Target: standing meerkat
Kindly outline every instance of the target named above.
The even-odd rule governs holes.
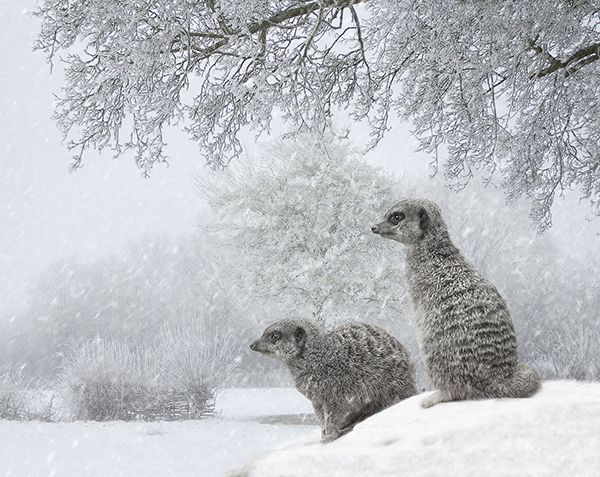
[[[321,426],[322,441],[331,441],[352,430],[354,425],[372,415],[416,393],[414,367],[405,348],[397,340],[380,328],[362,323],[345,324],[328,331],[309,320],[295,320],[289,319],[276,322],[268,327],[260,338],[250,345],[251,349],[283,361],[291,372],[298,390],[311,401]]]
[[[409,289],[415,306],[417,331],[422,355],[432,383],[439,390],[422,401],[422,407],[428,408],[442,402],[470,399],[503,398],[522,398],[532,396],[540,386],[539,376],[533,369],[517,360],[516,336],[507,306],[496,288],[479,274],[452,243],[439,208],[433,202],[422,199],[408,199],[399,202],[385,213],[384,221],[372,227],[373,232],[385,238],[395,240],[407,246],[406,270]]]

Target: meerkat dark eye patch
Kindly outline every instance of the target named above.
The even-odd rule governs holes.
[[[278,332],[272,332],[269,337],[272,342],[276,342],[277,341],[281,338],[281,334]]]
[[[405,214],[402,212],[394,212],[389,216],[388,220],[391,224],[396,225],[400,223],[401,221],[405,219]]]

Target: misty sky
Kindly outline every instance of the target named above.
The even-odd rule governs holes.
[[[30,0],[0,0],[0,167],[0,313],[9,311],[22,303],[29,283],[49,264],[62,257],[74,255],[89,259],[116,251],[138,237],[153,234],[179,234],[192,232],[206,209],[194,192],[193,178],[204,171],[204,163],[195,146],[179,133],[173,133],[169,145],[170,167],[156,167],[150,179],[143,179],[131,156],[114,159],[108,154],[89,153],[83,168],[75,172],[68,170],[71,154],[62,143],[61,135],[51,117],[54,103],[53,94],[59,94],[61,85],[60,64],[56,64],[53,75],[42,53],[32,51],[38,27],[38,21],[29,14],[35,3]],[[584,218],[590,212],[586,205],[578,206],[576,196],[555,206],[555,226],[552,232],[564,247],[573,245],[583,253],[600,253],[600,221],[588,222]],[[427,157],[414,153],[415,143],[408,133],[408,126],[396,123],[391,132],[377,150],[368,154],[368,160],[396,173],[409,166],[413,176],[428,174]],[[368,135],[362,128],[354,128],[351,138],[360,144]],[[244,142],[250,152],[258,150],[249,134]]]

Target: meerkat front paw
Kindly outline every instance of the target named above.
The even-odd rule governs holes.
[[[328,443],[333,441],[337,439],[342,435],[339,431],[335,430],[331,430],[326,433],[322,433],[321,443]]]
[[[450,400],[447,394],[442,391],[435,391],[435,392],[423,399],[420,404],[422,408],[426,409],[434,406],[438,404],[443,402],[447,402]]]

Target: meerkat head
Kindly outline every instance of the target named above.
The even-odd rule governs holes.
[[[440,210],[436,204],[426,199],[406,199],[399,202],[389,209],[386,213],[383,221],[371,227],[372,232],[380,235],[384,238],[392,239],[407,245],[415,245],[424,239],[433,232],[446,229]]]
[[[266,328],[261,337],[250,344],[250,349],[286,362],[296,357],[301,355],[304,350],[307,339],[307,324],[302,320],[283,320],[275,323]]]

